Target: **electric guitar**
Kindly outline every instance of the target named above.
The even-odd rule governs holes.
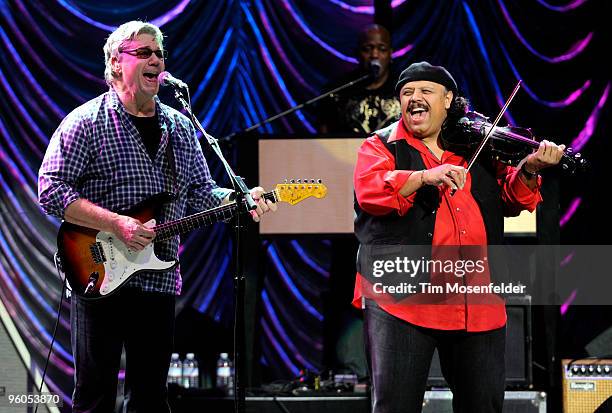
[[[154,252],[153,243],[148,244],[142,251],[132,251],[112,233],[96,230],[63,221],[58,232],[58,249],[62,269],[74,293],[85,298],[102,298],[114,292],[122,286],[134,275],[140,272],[162,272],[174,268],[179,260],[163,261],[157,258]],[[153,229],[156,235],[154,242],[166,240],[194,229],[232,218],[240,211],[246,211],[246,206],[239,208],[235,201],[176,220],[157,225],[154,218],[160,206],[172,199],[171,194],[161,193],[148,198],[122,214],[137,219],[149,228]],[[263,195],[265,199],[276,203],[281,201],[294,205],[309,197],[322,198],[327,194],[327,187],[319,181],[293,181],[276,185],[275,189]]]

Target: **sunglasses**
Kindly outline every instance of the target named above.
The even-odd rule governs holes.
[[[119,53],[125,53],[136,57],[139,59],[148,59],[154,54],[160,59],[164,60],[167,59],[167,54],[166,50],[153,50],[147,47],[142,47],[144,48],[140,48],[129,50],[119,50]]]

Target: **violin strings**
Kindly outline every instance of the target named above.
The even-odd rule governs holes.
[[[508,99],[497,116],[490,129],[470,160],[466,169],[467,169],[468,173],[470,169],[475,162],[478,156],[486,144],[489,138],[496,127],[501,118],[507,109],[509,105],[518,91],[522,83],[522,80],[519,80],[513,91]]]

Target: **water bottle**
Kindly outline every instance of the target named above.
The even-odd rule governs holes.
[[[217,388],[221,390],[225,394],[230,396],[234,394],[233,370],[233,366],[232,362],[229,358],[227,353],[221,353],[219,358],[217,362],[217,366],[216,373],[217,373],[216,384]]]
[[[174,384],[181,385],[182,368],[182,364],[178,353],[172,353],[169,367],[167,383],[170,384]]]
[[[199,369],[197,361],[195,359],[194,353],[187,353],[186,358],[183,363],[182,386],[186,388],[195,388],[199,387]]]

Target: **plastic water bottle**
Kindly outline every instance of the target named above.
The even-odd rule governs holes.
[[[223,391],[223,393],[230,396],[234,394],[233,367],[233,363],[229,358],[228,353],[221,353],[219,358],[217,362],[216,376],[216,384],[217,388]]]
[[[172,353],[169,367],[168,376],[167,380],[168,384],[174,384],[181,385],[182,368],[182,364],[178,353]]]
[[[183,363],[182,386],[186,388],[195,388],[199,387],[199,369],[197,361],[195,358],[194,353],[187,353],[186,358]]]

